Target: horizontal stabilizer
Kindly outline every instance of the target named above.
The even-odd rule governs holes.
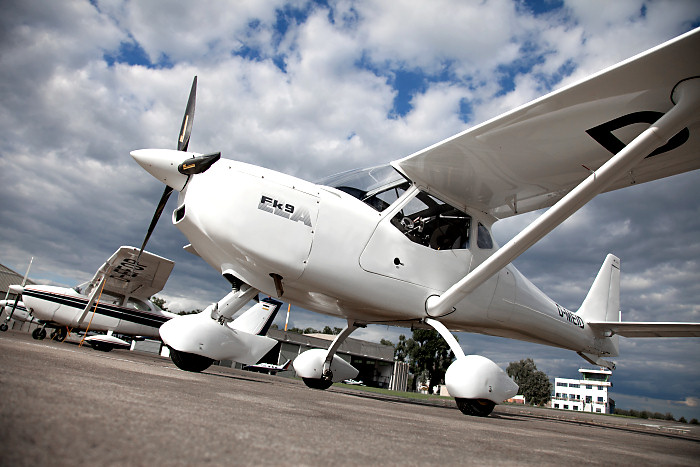
[[[607,322],[596,321],[586,323],[595,331],[607,335],[619,335],[632,338],[653,337],[700,337],[700,323],[662,322]]]

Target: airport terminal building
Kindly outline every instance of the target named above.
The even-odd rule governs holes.
[[[611,405],[608,395],[608,388],[612,387],[610,380],[613,371],[605,369],[592,370],[590,369],[578,369],[581,375],[580,379],[555,378],[555,393],[551,401],[552,408],[576,411],[598,413],[612,413],[613,408]]]

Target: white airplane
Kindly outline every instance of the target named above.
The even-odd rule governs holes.
[[[18,297],[13,303],[15,316],[23,310],[43,326],[32,331],[33,338],[40,340],[46,338],[46,327],[55,329],[52,338],[62,342],[70,330],[108,332],[83,338],[96,350],[109,351],[115,348],[130,348],[130,343],[116,336],[120,334],[141,337],[159,337],[159,329],[163,323],[179,315],[162,310],[150,301],[150,297],[162,290],[174,266],[172,261],[134,247],[121,246],[95,274],[92,280],[73,288],[40,285],[20,286],[10,286]],[[252,334],[246,339],[257,344],[259,348],[252,352],[249,344],[228,343],[230,348],[242,347],[240,353],[247,363],[255,363],[276,344],[275,340],[264,336],[282,303],[269,299],[252,307],[231,323],[231,329],[235,329],[241,335]],[[199,372],[209,366],[214,360],[199,359]],[[172,351],[171,358],[178,365],[177,351]],[[216,304],[203,311],[209,313]],[[190,365],[185,364],[185,369],[190,369]],[[11,306],[5,301],[3,306]]]
[[[269,363],[261,363],[249,365],[244,366],[243,369],[262,373],[268,373],[275,376],[277,372],[282,371],[286,371],[290,368],[292,361],[288,359],[285,363],[281,365],[277,365]]]
[[[26,272],[23,278],[21,285],[10,285],[4,300],[0,300],[0,317],[3,312],[8,312],[4,322],[0,324],[0,331],[4,332],[9,329],[8,323],[11,320],[22,322],[32,322],[36,319],[30,314],[21,300],[21,292],[27,281],[29,272],[34,258],[32,257]],[[9,294],[11,291],[15,296],[15,300],[8,300]]]
[[[700,323],[636,323],[620,321],[620,259],[608,256],[577,313],[565,309],[526,279],[511,262],[598,194],[700,168],[700,60],[700,28],[404,158],[380,166],[348,172],[314,183],[257,166],[220,158],[220,154],[186,153],[194,114],[195,76],[180,134],[178,150],[148,149],[132,151],[131,156],[166,187],[146,236],[144,247],[172,190],[180,192],[172,221],[191,242],[184,249],[200,256],[234,285],[233,303],[213,316],[198,315],[196,329],[186,317],[172,319],[159,330],[163,341],[187,359],[212,358],[218,340],[226,341],[230,331],[220,324],[259,291],[307,309],[347,319],[347,325],[327,350],[309,349],[294,360],[294,368],[308,386],[324,390],[334,382],[356,377],[358,371],[334,353],[353,330],[371,323],[433,327],[443,336],[456,357],[445,375],[446,386],[464,414],[487,416],[496,404],[516,394],[517,386],[494,362],[480,356],[465,354],[450,331],[474,332],[523,340],[572,350],[593,364],[614,368],[608,358],[618,356],[618,337],[700,336]],[[547,207],[551,208],[499,250],[489,232],[496,220]]]

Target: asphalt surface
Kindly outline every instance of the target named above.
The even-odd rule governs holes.
[[[311,390],[298,380],[214,366],[200,374],[181,372],[167,359],[144,353],[119,350],[105,353],[67,343],[32,340],[29,334],[11,331],[0,334],[0,465],[329,465],[493,465],[598,465],[700,465],[700,432],[698,426],[500,405],[488,418],[464,417],[451,400],[421,403],[334,386],[326,391]]]

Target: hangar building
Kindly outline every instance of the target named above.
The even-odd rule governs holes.
[[[394,365],[394,347],[351,338],[347,338],[340,346],[336,355],[343,359],[359,370],[359,375],[354,379],[359,380],[370,386],[385,388],[389,388],[392,377]],[[279,343],[260,361],[265,363],[282,364],[289,360],[293,360],[300,354],[308,349],[317,348],[328,349],[336,335],[324,334],[301,334],[280,330],[270,329],[266,336],[276,339]],[[290,371],[277,373],[282,376],[294,376],[294,372],[291,368]]]

